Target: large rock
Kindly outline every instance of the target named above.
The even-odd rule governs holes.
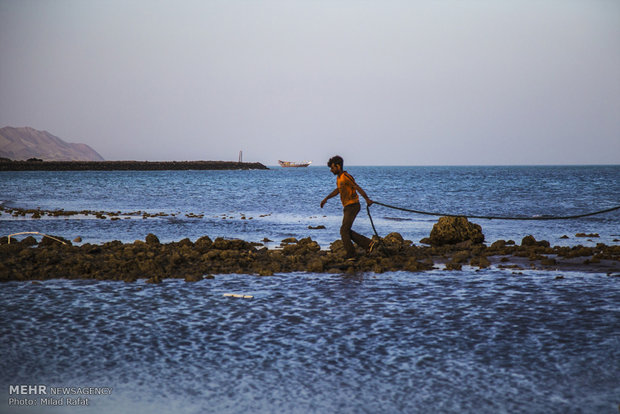
[[[465,217],[440,217],[437,223],[433,227],[430,234],[430,244],[433,246],[451,245],[469,241],[473,243],[482,243],[484,239],[481,226],[477,224],[469,222]]]

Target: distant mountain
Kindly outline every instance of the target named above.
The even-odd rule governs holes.
[[[68,143],[46,131],[39,131],[29,127],[18,128],[10,127],[5,127],[0,129],[0,157],[15,160],[25,160],[31,158],[37,158],[47,161],[103,161],[104,159],[94,150],[86,144],[76,143]]]

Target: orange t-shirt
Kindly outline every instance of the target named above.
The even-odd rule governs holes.
[[[342,204],[345,207],[351,204],[359,203],[359,197],[355,189],[354,185],[355,181],[353,177],[345,171],[337,177],[337,187],[338,188]]]

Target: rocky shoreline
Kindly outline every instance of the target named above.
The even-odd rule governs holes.
[[[23,281],[61,278],[134,281],[144,279],[151,283],[158,283],[167,278],[180,278],[190,282],[213,278],[215,274],[248,274],[266,276],[282,273],[301,272],[354,274],[368,272],[378,274],[390,271],[420,272],[435,269],[458,271],[465,267],[506,269],[516,274],[529,269],[557,271],[556,279],[562,279],[562,271],[605,273],[611,276],[620,276],[620,245],[609,246],[600,243],[593,247],[575,246],[571,247],[559,246],[551,247],[548,241],[537,241],[531,236],[524,237],[519,246],[513,241],[497,240],[489,246],[484,245],[480,227],[462,218],[441,218],[434,227],[429,239],[424,241],[431,246],[417,246],[397,233],[391,233],[380,241],[371,253],[359,251],[359,257],[353,261],[346,261],[341,240],[334,241],[328,250],[322,250],[317,242],[309,238],[299,240],[292,238],[282,240],[279,248],[270,250],[258,243],[252,243],[237,239],[210,239],[207,235],[193,242],[189,239],[163,244],[152,234],[133,243],[111,242],[76,246],[61,237],[43,237],[39,243],[32,235],[18,241],[4,237],[0,239],[0,281]]]
[[[43,161],[39,160],[17,161],[4,159],[0,161],[0,171],[84,171],[88,170],[103,171],[144,170],[144,171],[161,170],[266,170],[269,168],[260,163],[255,163],[224,161],[173,161],[169,162],[163,161]]]

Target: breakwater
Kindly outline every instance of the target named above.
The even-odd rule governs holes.
[[[264,170],[268,169],[265,165],[258,163],[223,161],[24,161],[0,160],[0,171],[87,171],[91,170],[96,171],[126,171],[135,170],[144,171],[167,170]]]

